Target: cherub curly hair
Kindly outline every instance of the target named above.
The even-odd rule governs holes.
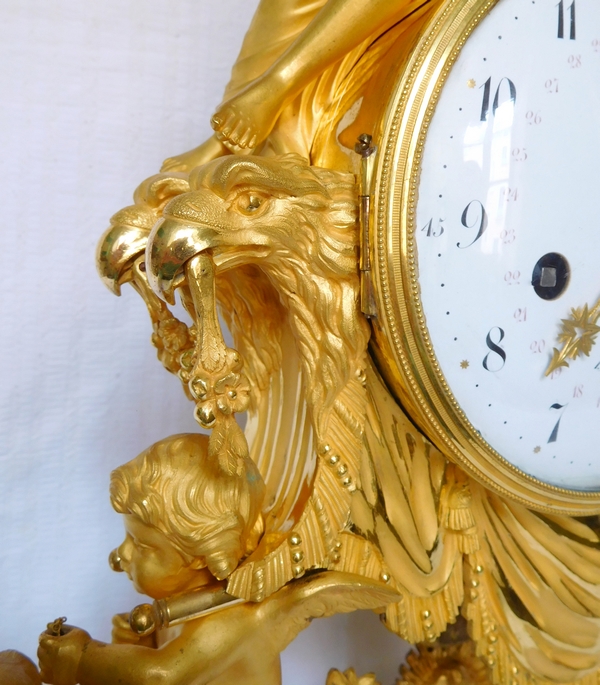
[[[228,475],[220,467],[216,457],[209,457],[207,436],[196,434],[182,434],[169,437],[156,443],[129,462],[116,469],[111,475],[111,502],[117,513],[135,515],[145,524],[156,528],[165,534],[176,549],[189,561],[203,557],[211,574],[220,580],[230,575],[242,558],[254,550],[263,531],[261,507],[264,496],[264,483],[255,463],[247,457],[238,474]]]

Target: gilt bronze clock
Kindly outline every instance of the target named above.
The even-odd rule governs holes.
[[[486,486],[536,508],[580,514],[600,511],[600,466],[596,423],[600,418],[600,352],[593,347],[598,313],[597,177],[593,172],[600,157],[600,134],[595,117],[600,99],[600,6],[593,1],[451,0],[443,5],[418,43],[397,83],[384,120],[374,194],[374,260],[379,312],[376,347],[388,381],[429,438]]]

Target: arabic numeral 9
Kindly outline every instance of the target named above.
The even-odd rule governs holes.
[[[482,203],[477,200],[473,200],[464,208],[461,218],[461,223],[466,228],[473,228],[477,226],[478,228],[477,232],[474,238],[470,243],[463,245],[459,242],[456,245],[461,249],[467,248],[479,240],[485,231],[488,225],[488,220],[486,211]],[[470,210],[473,206],[473,211]]]

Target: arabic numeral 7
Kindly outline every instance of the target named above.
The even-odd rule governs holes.
[[[549,443],[553,443],[557,441],[560,424],[563,415],[566,408],[568,404],[563,405],[555,403],[550,406],[550,410],[562,410],[558,419],[553,429],[547,442]]]

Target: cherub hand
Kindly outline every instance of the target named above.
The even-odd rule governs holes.
[[[63,626],[61,630],[65,633],[58,636],[52,635],[47,632],[41,634],[39,640],[38,657],[41,675],[43,682],[53,685],[77,685],[77,671],[84,648],[91,640],[91,636],[86,632],[78,628],[70,626]]]
[[[113,644],[130,644],[139,645],[152,648],[156,647],[155,637],[154,633],[146,636],[142,636],[135,633],[131,628],[129,622],[129,614],[127,613],[113,615],[112,624],[113,626],[111,636]]]

